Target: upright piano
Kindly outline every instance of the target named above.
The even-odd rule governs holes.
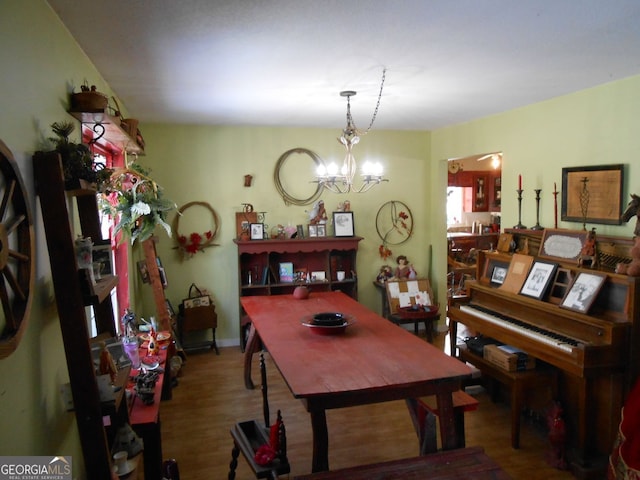
[[[450,305],[448,312],[452,352],[456,352],[457,323],[462,323],[472,331],[522,349],[530,355],[558,369],[559,383],[559,399],[564,409],[572,467],[577,477],[595,467],[595,463],[606,458],[611,451],[620,419],[620,411],[626,393],[638,375],[638,329],[635,321],[640,312],[640,279],[602,270],[596,271],[607,278],[588,311],[582,313],[562,306],[562,298],[579,272],[594,272],[594,269],[579,268],[575,262],[555,262],[558,268],[550,282],[549,293],[539,299],[503,289],[499,276],[494,275],[494,269],[507,269],[513,257],[509,254],[483,251],[479,253],[476,280],[467,282],[467,300]]]

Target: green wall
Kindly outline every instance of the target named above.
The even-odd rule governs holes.
[[[554,181],[560,183],[561,167],[627,163],[624,196],[637,191],[639,140],[635,129],[640,113],[640,80],[638,76],[469,123],[431,132],[371,131],[354,150],[358,163],[375,154],[385,165],[390,182],[365,195],[323,195],[329,212],[342,200],[349,197],[355,215],[356,234],[363,236],[358,262],[361,301],[373,309],[379,308],[379,298],[371,283],[382,263],[377,252],[379,241],[373,224],[378,207],[389,199],[402,200],[412,208],[417,231],[410,241],[394,249],[394,256],[403,252],[413,261],[419,273],[430,272],[429,245],[434,245],[432,276],[443,304],[446,291],[443,284],[446,272],[445,211],[446,158],[499,150],[504,152],[503,183],[503,226],[517,223],[514,187],[521,173],[525,190],[522,221],[528,225],[536,222],[532,188],[543,188],[541,223],[549,227],[553,220],[551,189]],[[3,0],[0,4],[0,62],[3,66],[0,84],[3,100],[0,112],[0,137],[13,153],[25,181],[34,212],[37,247],[37,285],[28,329],[17,351],[0,363],[0,452],[4,455],[73,455],[75,478],[84,478],[81,453],[73,414],[65,412],[58,391],[68,376],[55,306],[51,301],[49,261],[39,211],[33,192],[31,157],[49,135],[51,122],[72,119],[67,114],[67,93],[86,81],[111,94],[109,87],[44,0]],[[326,159],[343,157],[336,139],[342,126],[338,119],[335,129],[312,129],[140,124],[147,144],[147,154],[140,162],[152,169],[152,175],[166,190],[166,194],[180,206],[191,201],[207,201],[220,215],[219,245],[182,262],[177,256],[172,240],[159,231],[159,251],[169,278],[168,298],[177,306],[192,281],[210,290],[218,306],[220,343],[237,344],[238,303],[234,220],[243,203],[252,203],[257,211],[267,211],[267,224],[306,223],[306,207],[286,206],[275,189],[272,178],[276,160],[288,149],[304,146]],[[150,288],[131,274],[132,292],[137,311],[146,316],[153,314]],[[597,226],[599,233],[632,236],[633,222],[620,226]],[[201,229],[199,221],[182,225],[187,233]],[[254,187],[243,188],[243,175],[254,175]],[[562,223],[559,227],[580,228],[579,224]],[[307,167],[296,166],[306,178]]]
[[[562,168],[624,163],[623,207],[627,202],[630,193],[640,193],[640,185],[637,180],[640,175],[640,137],[637,131],[637,120],[640,116],[640,77],[636,76],[476,121],[432,131],[431,169],[432,205],[438,206],[437,200],[445,196],[446,174],[446,159],[465,156],[476,153],[495,151],[503,151],[502,184],[502,228],[512,227],[518,223],[517,198],[516,194],[518,175],[523,175],[522,223],[530,227],[536,224],[535,188],[541,188],[540,222],[543,227],[554,228],[553,183],[561,190]],[[446,211],[442,208],[434,208],[430,214],[437,231],[431,241],[434,245],[436,278],[444,278],[446,274]],[[619,225],[587,224],[587,228],[596,227],[598,234],[632,237],[635,223],[634,219],[627,224]],[[562,222],[560,218],[561,195],[558,195],[558,228],[582,230],[582,223]]]
[[[235,237],[235,213],[241,211],[243,202],[252,204],[255,211],[265,212],[269,230],[277,224],[306,225],[311,205],[286,205],[276,189],[273,178],[275,167],[281,155],[292,148],[306,148],[328,160],[332,158],[342,161],[344,149],[336,140],[340,132],[339,127],[333,130],[290,128],[147,125],[143,129],[146,145],[146,156],[139,161],[152,169],[152,177],[165,188],[165,194],[180,206],[193,201],[208,202],[215,210],[221,219],[221,227],[216,241],[219,245],[198,253],[190,259],[182,260],[175,249],[176,241],[161,234],[157,249],[170,281],[166,295],[175,307],[186,296],[191,282],[209,290],[216,301],[219,325],[217,333],[221,344],[238,344],[238,296],[237,249],[233,241]],[[322,198],[329,213],[336,209],[339,202],[349,198],[354,215],[355,233],[365,239],[360,243],[357,268],[360,300],[372,309],[380,310],[380,295],[372,285],[383,262],[378,253],[380,242],[375,226],[375,216],[381,205],[390,200],[400,200],[408,205],[414,215],[415,233],[406,243],[392,248],[394,255],[407,254],[419,273],[428,274],[429,228],[428,220],[429,204],[425,165],[430,147],[428,132],[371,131],[354,150],[357,162],[374,157],[383,163],[390,182],[381,184],[368,193],[343,195],[324,193]],[[296,155],[286,161],[283,171],[287,177],[296,166],[301,176],[298,180],[299,198],[307,198],[314,191],[312,161]],[[186,215],[180,219],[180,234],[204,233],[209,227],[209,216],[203,210],[201,222],[187,223]],[[144,294],[146,286],[136,277],[138,298],[146,299],[140,311],[153,310],[151,298]],[[244,174],[254,175],[253,186],[249,188],[243,186]]]

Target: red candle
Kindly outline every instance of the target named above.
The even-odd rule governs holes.
[[[522,177],[523,176],[519,175],[518,188],[520,190],[522,190]]]

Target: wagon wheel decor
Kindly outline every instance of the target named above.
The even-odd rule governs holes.
[[[404,243],[411,237],[413,230],[413,216],[408,206],[402,202],[398,201],[390,201],[383,204],[378,211],[376,217],[376,230],[382,242],[379,248],[380,256],[385,259],[392,255],[389,245],[398,245]]]
[[[213,208],[206,202],[194,201],[183,205],[178,211],[173,223],[173,230],[177,245],[173,248],[178,250],[182,258],[190,258],[197,252],[204,252],[205,249],[212,246],[218,246],[218,244],[213,243],[218,233],[219,227],[219,217]],[[201,207],[207,210],[210,215],[210,221],[209,228],[202,233],[198,232],[193,232],[187,235],[180,233],[180,219],[185,213],[185,211],[192,207]]]
[[[32,216],[25,189],[19,170],[11,153],[4,143],[0,140],[0,264],[0,302],[2,306],[0,321],[0,359],[8,356],[16,350],[28,324],[35,281],[35,246]]]

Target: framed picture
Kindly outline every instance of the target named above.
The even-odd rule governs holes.
[[[604,274],[580,272],[564,297],[560,305],[562,307],[583,313],[587,313],[604,283],[606,278]]]
[[[353,212],[333,212],[334,233],[335,237],[354,237],[354,223]]]
[[[311,237],[317,237],[318,235],[318,226],[314,224],[315,225],[310,225],[312,224],[308,225],[308,236]]]
[[[562,168],[562,199],[561,220],[566,221],[619,225],[622,223],[621,218],[623,200],[622,189],[623,191],[624,168],[624,164]]]
[[[317,236],[320,237],[326,237],[326,225],[324,224],[320,224],[318,225],[317,226]]]
[[[545,229],[540,244],[538,257],[558,261],[577,261],[581,254],[581,252],[589,233],[585,230]]]
[[[520,292],[520,294],[532,297],[541,300],[547,291],[555,274],[557,268],[557,264],[539,261],[535,261],[523,286]]]
[[[98,263],[100,270],[99,270],[101,275],[113,275],[114,273],[112,257],[112,252],[111,245],[107,244],[108,245],[94,245],[92,252],[93,254],[93,262],[94,264]]]
[[[326,275],[325,271],[312,271],[311,274],[311,281],[314,282],[324,282],[326,279]]]
[[[248,233],[250,229],[250,225],[253,223],[257,223],[257,212],[236,212],[236,234],[238,239],[244,232]]]
[[[519,293],[527,278],[534,259],[532,256],[517,253],[512,256],[507,273],[503,283],[499,288],[505,291],[517,294]]]
[[[137,262],[137,267],[141,278],[143,283],[150,283],[150,277],[148,269],[145,260],[141,260]]]
[[[254,223],[250,224],[250,239],[253,240],[263,240],[264,238],[264,224],[260,223]]]
[[[496,265],[493,268],[491,275],[490,282],[497,285],[502,285],[507,274],[508,268],[509,267]]]
[[[279,264],[279,279],[280,283],[293,283],[294,279],[294,275],[293,264],[292,262],[283,262]]]

